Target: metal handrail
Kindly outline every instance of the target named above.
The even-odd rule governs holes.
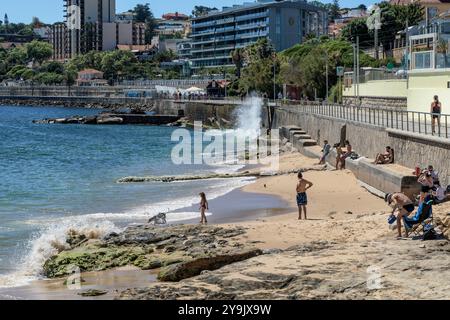
[[[432,125],[432,118],[438,114],[422,112],[401,110],[380,108],[338,105],[326,105],[311,104],[307,105],[301,105],[284,107],[301,113],[314,114],[343,120],[350,121],[372,125],[380,127],[400,130],[427,135],[432,135],[443,138],[450,139],[450,114],[439,114],[439,125],[436,118],[435,131],[433,134]]]

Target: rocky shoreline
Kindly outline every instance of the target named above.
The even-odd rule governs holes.
[[[450,284],[435,280],[450,277],[450,242],[446,239],[431,241],[399,241],[385,235],[380,228],[385,222],[385,212],[357,217],[350,225],[347,221],[308,221],[301,225],[299,232],[307,232],[319,227],[339,232],[325,240],[305,241],[285,249],[261,249],[258,244],[265,242],[247,238],[249,227],[235,226],[218,227],[214,226],[184,225],[161,227],[146,224],[130,226],[120,233],[112,233],[101,239],[90,239],[85,235],[72,232],[67,238],[71,249],[64,250],[47,261],[44,266],[44,274],[50,278],[70,276],[73,264],[78,266],[82,272],[107,270],[125,266],[133,266],[143,270],[158,270],[158,282],[148,283],[142,287],[123,290],[115,295],[116,299],[134,300],[201,299],[211,300],[233,299],[380,299],[391,298],[414,299],[423,298],[448,299]],[[361,226],[379,229],[369,238],[361,234]],[[100,292],[81,292],[80,296],[101,295],[106,294],[105,289]],[[373,275],[379,277],[379,281],[371,279]]]
[[[94,97],[91,99],[96,101],[95,102],[89,101],[90,99],[79,97],[79,99],[74,98],[74,100],[60,99],[57,96],[52,99],[31,98],[25,99],[13,99],[0,97],[0,106],[45,106],[66,107],[75,108],[98,109],[105,109],[114,110],[123,108],[125,104],[121,99],[116,102],[111,102],[111,98],[103,99]],[[138,109],[145,111],[150,111],[154,108],[154,104],[150,102],[141,102],[143,101],[131,102],[127,101],[126,107]]]
[[[45,262],[43,269],[44,275],[49,278],[63,277],[71,274],[74,266],[79,267],[82,272],[91,271],[99,271],[126,266],[134,266],[143,270],[160,269],[158,277],[159,281],[177,281],[198,275],[205,270],[215,270],[232,263],[248,259],[262,254],[261,250],[253,246],[237,242],[235,238],[245,233],[244,228],[228,228],[189,225],[162,227],[150,225],[137,225],[127,227],[121,234],[111,233],[101,239],[90,239],[85,235],[72,232],[68,235],[67,243],[70,245],[70,249],[64,250]]]

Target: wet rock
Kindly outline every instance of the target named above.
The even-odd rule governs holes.
[[[261,253],[252,247],[245,248],[244,244],[234,243],[230,244],[225,238],[230,239],[246,232],[243,228],[227,228],[192,225],[185,226],[181,225],[166,227],[159,227],[147,224],[130,226],[120,233],[110,233],[102,239],[92,240],[88,237],[75,233],[69,234],[67,240],[71,246],[70,250],[61,249],[60,253],[47,260],[44,265],[44,275],[50,278],[59,277],[70,274],[74,266],[79,267],[82,272],[89,271],[97,271],[130,265],[145,270],[160,268],[166,268],[177,264],[177,268],[163,269],[161,277],[175,280],[199,274],[204,270],[213,270],[230,263],[243,260]],[[186,272],[185,268],[191,269]]]
[[[166,268],[162,269],[158,275],[158,280],[165,281],[175,282],[198,275],[204,270],[216,270],[226,265],[251,258],[262,254],[261,249],[246,249],[248,250],[231,251],[226,253],[218,254],[213,253],[207,257],[200,257],[187,262],[173,265]]]
[[[91,289],[77,294],[84,297],[93,297],[105,295],[109,292],[107,291],[99,290]]]

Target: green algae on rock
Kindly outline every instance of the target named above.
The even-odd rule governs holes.
[[[99,271],[126,266],[133,266],[146,270],[162,268],[158,278],[162,281],[177,281],[200,274],[203,270],[215,270],[229,264],[251,258],[262,253],[259,249],[245,246],[234,239],[246,232],[241,227],[231,228],[191,225],[160,227],[149,225],[132,225],[120,233],[112,233],[100,240],[91,240],[72,243],[71,238],[67,239],[72,248],[63,251],[47,260],[44,265],[44,275],[49,278],[63,277],[72,274],[74,266],[79,268],[82,272],[91,271]]]

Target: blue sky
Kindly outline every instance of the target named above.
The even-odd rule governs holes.
[[[32,17],[36,16],[46,23],[51,23],[63,20],[63,0],[0,0],[0,20],[3,20],[4,14],[7,13],[11,22],[31,22]],[[126,11],[134,7],[136,4],[149,2],[156,17],[160,17],[164,13],[177,11],[183,13],[190,14],[194,5],[200,5],[220,7],[236,4],[241,4],[246,1],[251,2],[254,0],[163,0],[116,0],[118,12]],[[341,7],[355,7],[362,3],[368,5],[377,1],[372,0],[340,0]],[[326,3],[331,2],[331,0],[323,0],[322,2]]]

